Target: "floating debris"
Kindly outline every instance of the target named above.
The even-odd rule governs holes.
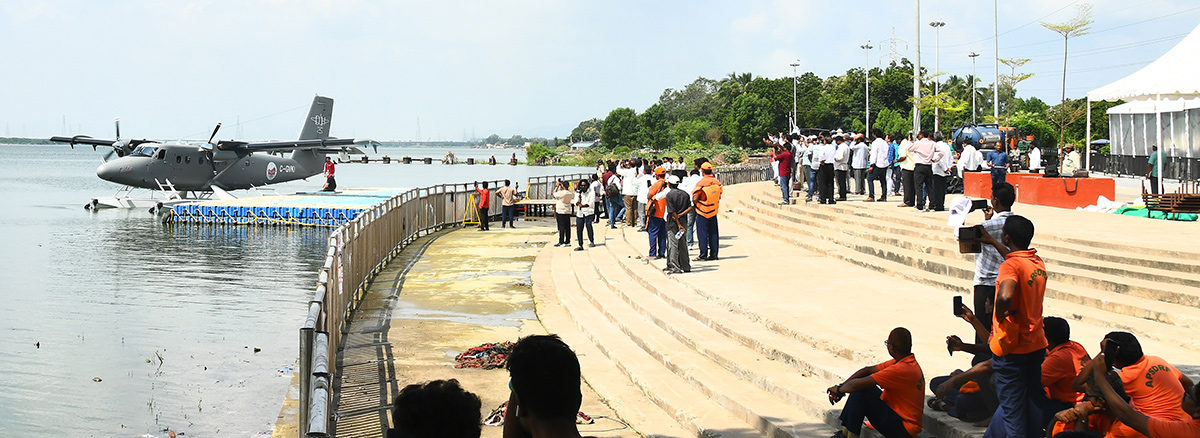
[[[102,379],[99,377],[94,377],[92,380],[95,382],[102,382]]]

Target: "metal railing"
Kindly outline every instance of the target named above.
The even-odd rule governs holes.
[[[1145,177],[1149,168],[1148,163],[1148,156],[1117,155],[1093,153],[1091,157],[1090,170],[1120,176],[1128,176]],[[1200,158],[1171,157],[1164,154],[1163,171],[1163,178],[1182,181],[1195,181],[1200,180]]]
[[[419,238],[447,226],[462,223],[472,196],[475,192],[473,183],[439,185],[406,191],[366,211],[330,233],[325,261],[318,273],[317,285],[309,305],[307,318],[300,331],[299,366],[299,431],[301,437],[326,437],[335,432],[336,426],[332,413],[335,399],[336,361],[346,323],[361,302],[374,277],[385,269],[387,264],[407,246]],[[715,172],[725,185],[772,179],[770,168],[766,165],[719,168]],[[576,181],[591,174],[570,174],[530,178],[525,188],[530,199],[549,199],[556,180]],[[497,215],[500,209],[496,201],[489,205],[489,215]],[[502,187],[502,181],[489,181],[489,187]]]

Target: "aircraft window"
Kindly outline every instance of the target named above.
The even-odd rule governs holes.
[[[157,150],[156,158],[160,160],[165,160],[165,154],[166,154],[165,150],[159,150],[158,152]]]
[[[182,163],[182,156],[178,155],[176,155],[176,159],[177,163]]]
[[[190,156],[186,156],[185,158],[185,162],[189,164],[190,164],[191,160],[191,158]]]
[[[131,153],[132,156],[140,156],[153,157],[157,147],[149,146],[140,146]]]

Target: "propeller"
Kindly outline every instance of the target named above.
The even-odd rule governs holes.
[[[217,134],[222,125],[221,123],[217,123],[207,143],[211,145],[213,140]]]

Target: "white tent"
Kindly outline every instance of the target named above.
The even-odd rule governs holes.
[[[1091,139],[1090,101],[1147,101],[1139,104],[1136,110],[1149,111],[1141,114],[1154,114],[1154,124],[1155,144],[1162,145],[1163,129],[1162,112],[1183,107],[1184,123],[1179,125],[1190,130],[1188,104],[1181,102],[1169,103],[1165,101],[1191,100],[1200,97],[1200,77],[1196,73],[1200,68],[1200,25],[1173,48],[1155,61],[1126,77],[1087,93],[1088,102],[1087,139]],[[1113,126],[1110,122],[1110,138],[1115,143],[1119,142],[1121,132],[1113,131]],[[1163,160],[1158,160],[1158,172],[1161,186]],[[1169,128],[1169,136],[1177,130]],[[1135,111],[1132,107],[1122,111]],[[1090,166],[1090,153],[1086,156]],[[1163,147],[1164,155],[1169,151]],[[1147,130],[1143,123],[1143,133]]]

